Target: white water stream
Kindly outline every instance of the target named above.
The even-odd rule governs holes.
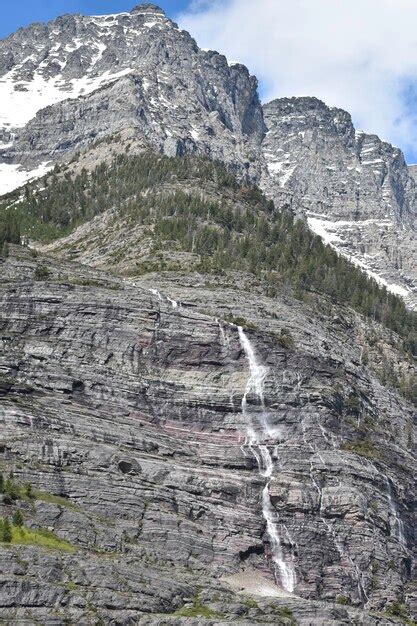
[[[393,536],[397,538],[401,546],[407,549],[407,540],[406,540],[404,523],[401,518],[393,495],[392,486],[391,482],[388,477],[384,474],[384,478],[386,482],[387,488],[387,493],[389,506],[391,514],[394,519],[392,531]]]
[[[278,525],[277,512],[271,503],[270,490],[270,480],[274,469],[272,457],[269,449],[264,440],[273,437],[276,433],[269,423],[265,406],[264,391],[265,378],[268,372],[267,368],[259,364],[252,346],[242,327],[238,327],[239,339],[249,364],[249,377],[247,381],[245,392],[242,399],[242,413],[246,420],[247,438],[246,443],[256,460],[261,476],[268,479],[262,492],[262,510],[268,536],[277,579],[279,579],[283,589],[291,593],[295,590],[296,579],[295,570],[292,561],[286,561],[283,555],[281,538],[278,531]],[[255,394],[261,409],[251,414],[248,402],[248,394]]]
[[[393,482],[384,472],[380,471],[374,463],[368,460],[367,462],[371,465],[375,472],[381,476],[385,482],[388,504],[390,511],[391,519],[389,520],[390,532],[391,536],[395,538],[404,549],[408,549],[408,543],[407,541],[405,525],[401,518],[395,498],[393,490]],[[392,524],[392,517],[394,521]]]
[[[164,299],[164,298],[158,290],[153,288],[149,290],[153,295],[157,296],[160,301],[163,301]],[[167,296],[165,296],[165,299],[169,302],[173,308],[178,308],[179,304],[178,302],[172,299]]]

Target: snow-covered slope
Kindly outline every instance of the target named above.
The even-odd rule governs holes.
[[[51,163],[45,162],[33,169],[29,170],[22,167],[18,164],[0,163],[0,196],[6,194],[23,185],[30,180],[44,176],[52,167]]]
[[[151,29],[160,30],[172,24],[157,7],[146,6],[131,13],[97,16],[66,15],[46,24],[36,24],[18,31],[0,43],[0,96],[2,104],[0,111],[0,131],[16,129],[25,125],[41,109],[63,100],[89,94],[108,82],[133,71],[132,65],[137,64],[135,57],[135,47],[138,39],[148,35]]]
[[[129,68],[113,74],[108,70],[97,76],[93,75],[94,67],[93,65],[86,76],[67,80],[61,73],[54,77],[43,77],[41,68],[34,72],[31,79],[20,82],[19,71],[24,67],[24,63],[16,67],[3,77],[0,83],[0,96],[2,103],[0,114],[0,126],[3,131],[15,129],[23,126],[33,118],[39,110],[51,105],[69,98],[74,98],[91,93],[106,83],[133,71]]]

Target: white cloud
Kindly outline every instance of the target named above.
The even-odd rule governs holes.
[[[405,97],[405,88],[417,83],[417,0],[210,0],[194,0],[193,7],[179,18],[180,25],[191,32],[200,46],[218,50],[231,60],[243,62],[260,79],[262,99],[266,101],[276,97],[299,95],[314,95],[330,105],[343,108],[351,112],[357,126],[369,132],[373,132],[401,147],[410,154],[417,154],[417,91],[412,99]]]

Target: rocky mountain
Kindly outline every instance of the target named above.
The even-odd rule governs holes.
[[[228,65],[226,58],[216,52],[200,50],[189,34],[182,30],[154,5],[140,5],[128,13],[105,16],[66,15],[47,24],[36,24],[18,31],[0,43],[0,96],[3,104],[0,116],[0,192],[6,193],[33,177],[41,176],[57,162],[66,161],[78,151],[116,133],[128,137],[130,151],[153,149],[170,156],[188,153],[203,155],[228,163],[238,175],[258,182],[278,206],[289,205],[328,243],[414,307],[416,286],[415,243],[416,186],[400,151],[376,137],[356,132],[348,113],[327,107],[314,98],[282,99],[261,107],[257,93],[257,82],[243,65]]]
[[[264,129],[256,79],[241,65],[229,66],[225,57],[217,53],[201,51],[189,34],[181,30],[154,5],[142,5],[128,13],[106,16],[85,17],[80,15],[67,15],[45,25],[37,24],[19,31],[0,43],[0,98],[6,105],[0,116],[0,135],[5,143],[0,154],[2,160],[3,192],[10,190],[15,184],[12,177],[20,163],[28,170],[41,167],[45,168],[91,143],[119,131],[128,129],[141,147],[148,146],[172,156],[194,151],[230,163],[245,172],[255,171],[257,151]],[[25,178],[33,175],[32,171],[16,175],[18,184]]]
[[[295,210],[306,216],[311,229],[342,253],[414,306],[415,302],[416,261],[415,257],[416,241],[417,187],[406,165],[402,152],[375,136],[355,131],[350,115],[342,110],[328,107],[316,98],[285,98],[268,103],[263,109],[268,132],[262,145],[267,169],[264,174],[263,186],[273,198],[283,190],[291,194],[290,198]]]
[[[417,174],[417,165],[415,164],[413,164],[408,166],[408,170],[410,174],[414,179],[415,181]]]
[[[140,5],[128,13],[105,16],[66,15],[48,24],[36,24],[18,31],[0,43],[0,96],[3,104],[0,117],[0,190],[4,193],[45,172],[57,161],[67,160],[77,151],[117,132],[128,133],[133,151],[151,147],[170,156],[195,153],[228,163],[237,172],[259,182],[278,205],[289,202],[296,212],[307,218],[310,227],[341,253],[347,256],[395,293],[401,294],[412,308],[415,303],[416,266],[414,257],[415,241],[416,186],[408,171],[401,151],[381,141],[377,137],[355,132],[350,116],[340,109],[330,109],[314,98],[282,99],[261,107],[256,89],[257,82],[242,65],[228,65],[226,58],[216,52],[200,50],[189,34],[181,30],[155,5]]]
[[[8,193],[0,199],[0,620],[6,624],[221,625],[230,623],[317,626],[412,624],[416,618],[415,553],[415,317],[393,290],[412,303],[416,186],[400,151],[374,137],[355,132],[349,115],[311,98],[282,99],[261,107],[255,80],[243,66],[231,65],[217,52],[203,51],[156,6],[145,4],[127,13],[100,17],[68,16],[21,30],[0,43],[0,132],[0,183]],[[389,292],[368,275],[390,286]]]

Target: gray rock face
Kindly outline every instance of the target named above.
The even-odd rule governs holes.
[[[272,598],[250,615],[249,604],[229,590],[220,579],[250,569],[274,586],[273,546],[265,518],[262,494],[267,479],[259,473],[255,447],[244,443],[249,419],[255,422],[265,413],[272,430],[262,443],[273,459],[269,487],[273,523],[281,543],[282,557],[296,575],[295,593],[278,596],[278,605],[289,607],[299,624],[391,623],[367,613],[397,602],[410,605],[413,593],[410,581],[414,525],[412,515],[412,409],[396,392],[384,387],[361,363],[362,338],[371,332],[382,350],[390,346],[389,334],[351,314],[329,311],[313,318],[309,309],[293,300],[274,300],[251,292],[247,276],[227,276],[214,287],[203,276],[169,274],[130,285],[80,266],[52,261],[49,282],[33,280],[36,262],[30,255],[12,256],[2,265],[0,370],[2,379],[0,460],[3,472],[13,469],[17,481],[68,499],[68,505],[38,501],[34,508],[21,504],[28,525],[47,527],[76,546],[75,554],[46,553],[39,548],[2,546],[1,615],[18,621],[24,615],[42,619],[54,611],[59,618],[91,620],[93,614],[109,623],[136,623],[147,614],[170,614],[200,593],[200,601],[227,618],[247,617],[249,623],[279,623]],[[258,326],[245,334],[264,369],[264,409],[254,388],[248,391],[249,363],[236,327],[218,320],[233,312]],[[294,336],[294,349],[284,348],[276,339],[283,326]],[[179,305],[154,291],[159,284]],[[0,515],[11,514],[14,508],[4,502]],[[401,354],[391,347],[393,358],[401,362]],[[279,569],[274,572],[279,586],[283,583]],[[332,604],[341,597],[346,607]]]
[[[157,8],[152,5],[140,5],[131,12],[110,16],[85,17],[77,15],[68,15],[44,25],[35,25],[21,30],[0,43],[0,78],[3,82],[1,89],[11,105],[0,119],[3,132],[13,130],[16,134],[13,145],[3,150],[3,160],[12,163],[23,163],[28,169],[40,163],[59,160],[90,143],[125,128],[135,129],[141,144],[171,155],[194,152],[227,162],[243,173],[255,174],[257,150],[264,132],[261,108],[257,93],[257,82],[243,65],[229,66],[225,57],[215,52],[201,51],[188,33],[182,31]],[[14,100],[21,105],[23,97],[28,110],[16,113],[12,106]],[[36,92],[31,104],[28,100],[32,91]]]
[[[262,186],[272,197],[281,198],[292,205],[294,209],[307,217],[310,227],[338,250],[404,297],[413,307],[416,303],[417,268],[415,263],[416,233],[417,187],[406,166],[402,152],[375,136],[355,131],[349,114],[342,110],[330,108],[315,98],[284,98],[265,105],[264,114],[268,131],[262,147],[266,163]]]
[[[415,164],[408,166],[408,171],[409,173],[413,178],[415,181],[417,177],[417,165]]]
[[[393,610],[409,617],[415,607],[416,592],[412,582],[415,535],[413,466],[413,408],[397,391],[379,380],[385,362],[408,381],[414,372],[395,335],[321,298],[315,305],[299,302],[284,294],[278,299],[267,298],[249,276],[238,272],[209,278],[197,274],[168,272],[128,282],[91,268],[47,257],[50,274],[38,272],[40,262],[29,250],[12,248],[10,257],[0,265],[0,472],[12,471],[19,486],[29,482],[37,492],[35,500],[0,501],[0,517],[10,516],[21,507],[27,528],[50,528],[74,550],[48,550],[38,546],[0,545],[0,620],[13,623],[224,624],[239,620],[243,624],[391,624]],[[356,134],[347,113],[329,109],[315,99],[281,100],[265,106],[265,123],[254,80],[242,65],[229,66],[222,55],[202,50],[152,3],[118,15],[97,17],[67,16],[21,30],[0,43],[0,97],[9,105],[0,111],[0,174],[9,176],[21,162],[29,168],[69,158],[74,152],[117,132],[137,150],[152,148],[170,155],[193,152],[226,161],[241,175],[257,179],[277,202],[305,215],[313,228],[336,229],[332,244],[404,289],[413,284],[406,238],[413,232],[416,191],[400,152],[376,138]],[[109,225],[107,213],[50,248],[56,254],[72,254],[83,262],[122,271],[131,263],[139,237],[138,226],[116,232],[114,241],[128,243],[132,251],[116,263],[110,246],[89,245]],[[223,320],[246,319],[246,332]],[[282,331],[294,339],[290,346],[282,341]],[[290,571],[294,590],[284,583]]]

